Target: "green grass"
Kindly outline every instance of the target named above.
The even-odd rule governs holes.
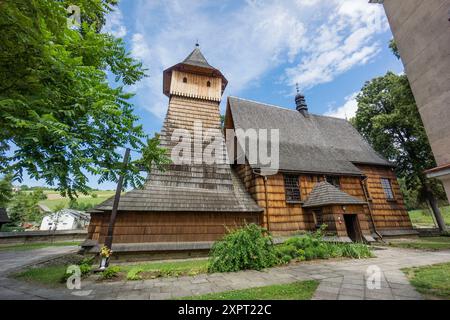
[[[60,286],[62,285],[62,279],[66,272],[66,265],[58,265],[56,266],[51,266],[34,268],[30,268],[22,272],[13,275],[14,278],[24,281],[34,282],[45,285],[53,287]]]
[[[117,268],[118,272],[117,276],[118,280],[126,279],[130,280],[151,279],[151,278],[175,276],[187,275],[191,275],[191,276],[207,272],[208,262],[206,259],[200,259],[198,260],[190,260],[167,262],[160,262],[144,263],[129,265],[111,265],[111,267]],[[57,286],[61,284],[61,280],[65,273],[67,265],[63,265],[49,266],[30,268],[20,273],[14,275],[15,278],[38,283],[46,285]],[[129,277],[133,275],[133,279]]]
[[[65,242],[43,243],[32,243],[28,244],[8,245],[1,245],[0,248],[0,252],[9,251],[25,251],[44,248],[49,247],[70,246],[76,246],[80,245],[81,241],[74,241],[72,242]]]
[[[409,215],[413,224],[414,225],[418,227],[430,227],[434,226],[434,221],[430,211],[428,210],[418,209],[420,210],[415,210],[409,211]],[[446,206],[441,208],[441,212],[447,225],[449,225],[450,227],[450,206]]]
[[[100,192],[94,192],[98,195],[97,199],[90,196],[80,196],[77,200],[78,203],[88,205],[86,204],[94,205],[94,206],[101,203],[109,198],[114,195],[114,192],[110,191],[104,191]],[[69,205],[70,200],[67,198],[62,198],[58,199],[48,199],[40,201],[39,203],[48,207],[49,209],[54,210],[61,207],[67,208]]]
[[[257,300],[310,300],[314,294],[320,282],[313,280],[308,281],[304,281],[287,284],[274,285],[262,287],[230,291],[221,293],[217,293],[181,298],[184,300]]]
[[[446,237],[442,236],[443,237],[425,237],[406,239],[394,239],[390,241],[389,245],[396,247],[412,249],[430,250],[433,251],[450,249],[450,237]]]
[[[439,264],[430,266],[411,268],[403,269],[403,270],[409,279],[411,284],[421,293],[431,298],[438,298],[443,299],[450,300],[450,263],[443,264]]]
[[[127,280],[137,280],[151,278],[173,276],[177,276],[186,275],[191,276],[207,272],[208,268],[208,259],[200,259],[198,260],[189,260],[165,262],[158,262],[144,263],[129,265],[121,265],[120,268],[121,272],[126,274]]]

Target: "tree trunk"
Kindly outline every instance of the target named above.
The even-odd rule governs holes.
[[[443,217],[438,206],[437,201],[434,195],[431,190],[427,187],[426,188],[426,196],[431,208],[436,221],[441,232],[446,232],[447,230],[445,222]]]

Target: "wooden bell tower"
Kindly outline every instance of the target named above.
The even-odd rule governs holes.
[[[163,92],[169,97],[176,96],[203,100],[220,102],[223,93],[227,84],[227,81],[220,71],[209,65],[199,48],[197,43],[196,47],[188,57],[182,62],[164,71]]]

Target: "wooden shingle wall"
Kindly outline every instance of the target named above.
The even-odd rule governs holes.
[[[373,213],[376,226],[379,229],[411,229],[412,225],[408,213],[404,204],[403,196],[395,173],[390,168],[386,167],[369,166],[365,165],[360,165],[358,166],[368,178],[367,183],[367,187],[370,199],[371,206]],[[392,202],[387,199],[381,184],[381,178],[389,178],[395,198]]]
[[[368,177],[367,186],[371,201],[370,202],[376,227],[380,229],[411,229],[412,225],[405,207],[396,176],[391,169],[387,167],[359,166]],[[315,230],[312,210],[305,210],[300,203],[286,203],[283,174],[279,173],[267,178],[267,202],[268,210],[264,212],[263,217],[264,226],[269,228],[274,235],[286,235],[307,230]],[[263,178],[252,172],[250,165],[237,165],[237,171],[245,186],[260,207],[266,209],[266,198]],[[325,215],[328,209],[330,214],[341,215],[346,213],[357,214],[360,225],[364,234],[369,234],[369,230],[373,231],[372,222],[368,205],[346,206],[346,212],[342,211],[342,206],[323,208]],[[361,182],[363,178],[356,176],[340,176],[340,189],[349,194],[367,202]],[[325,179],[323,175],[300,175],[299,180],[302,201],[306,200],[316,183]],[[381,186],[381,177],[390,178],[396,197],[395,201],[388,201]],[[330,229],[336,230],[340,234],[345,232],[345,224],[339,231],[339,226],[330,225]],[[332,224],[332,220],[327,222]]]

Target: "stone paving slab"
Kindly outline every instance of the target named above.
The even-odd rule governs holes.
[[[86,296],[78,295],[68,289],[55,289],[41,288],[6,277],[8,272],[28,261],[25,257],[21,256],[18,262],[13,261],[13,255],[9,255],[7,261],[8,269],[0,272],[0,299],[105,299],[160,300],[243,289],[315,279],[321,281],[313,299],[317,300],[381,300],[392,299],[399,300],[422,299],[421,295],[410,285],[406,277],[400,269],[405,267],[420,266],[450,261],[450,251],[428,252],[395,248],[376,251],[377,258],[358,260],[346,260],[332,261],[328,260],[309,262],[274,268],[262,271],[246,271],[221,274],[204,274],[192,277],[186,276],[175,278],[163,278],[139,281],[122,281],[114,283],[97,283],[93,281],[83,281],[82,289]],[[367,271],[375,266],[380,271],[376,278],[378,287],[371,290],[366,283],[373,284],[373,274]],[[0,267],[3,267],[2,253],[0,253]],[[50,255],[56,252],[46,253]]]

